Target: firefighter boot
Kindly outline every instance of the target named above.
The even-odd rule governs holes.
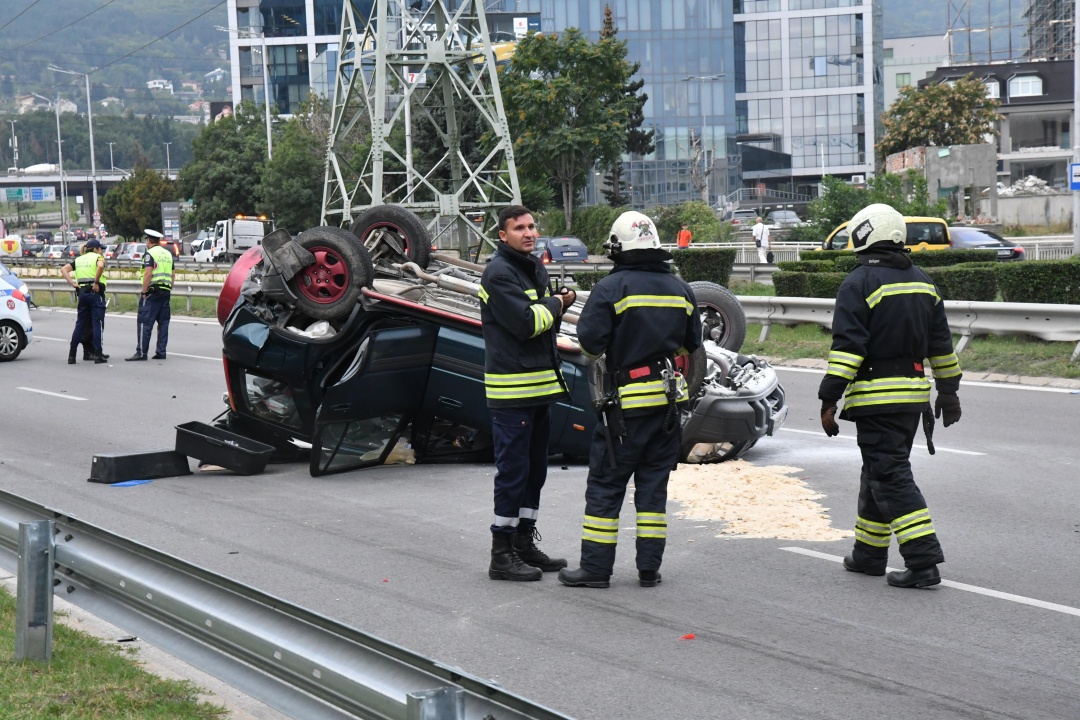
[[[538,548],[536,543],[542,539],[540,534],[534,525],[519,525],[517,533],[513,535],[513,549],[523,562],[544,572],[553,572],[567,567],[567,560],[560,558],[551,558]]]
[[[885,566],[883,562],[881,566],[872,566],[868,564],[862,563],[856,560],[853,555],[846,555],[843,560],[843,567],[850,572],[863,573],[870,576],[880,576],[885,574]]]
[[[575,587],[608,588],[610,584],[609,580],[611,576],[603,575],[595,575],[581,568],[574,570],[563,569],[559,571],[558,579],[563,585]]]
[[[76,362],[76,353],[75,351],[71,351],[69,352],[68,361],[67,359],[68,364],[75,364]]]
[[[915,569],[910,568],[903,571],[896,571],[888,573],[887,582],[890,586],[905,588],[923,588],[939,584],[941,580],[937,565],[931,565],[926,567]]]
[[[513,534],[497,532],[492,534],[492,540],[491,559],[488,572],[489,578],[496,580],[525,581],[535,581],[541,579],[543,573],[540,569],[525,564],[514,550],[513,545]]]
[[[639,570],[639,584],[643,587],[654,587],[658,585],[662,582],[662,576],[658,570]]]

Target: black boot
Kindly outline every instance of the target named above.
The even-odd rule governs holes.
[[[100,353],[96,353],[91,349],[84,349],[83,356],[83,361],[96,361],[99,356],[107,360],[110,356],[106,354]]]
[[[68,364],[75,364],[76,362],[76,352],[74,351],[70,351],[69,353],[68,360]]]
[[[643,587],[654,587],[658,585],[663,581],[660,572],[657,570],[639,570],[639,584]]]
[[[108,362],[109,356],[105,354],[98,352],[94,352],[94,360],[95,364],[103,364]]]
[[[535,526],[519,526],[518,532],[513,537],[513,549],[523,562],[544,572],[552,572],[567,567],[567,560],[560,558],[551,558],[538,548],[536,543],[542,539],[540,534]]]
[[[609,588],[609,580],[610,576],[604,575],[594,575],[583,569],[579,568],[575,570],[563,569],[559,571],[558,579],[562,584],[573,587]]]
[[[851,572],[862,573],[871,576],[880,576],[885,574],[885,567],[883,563],[880,567],[866,565],[856,561],[852,555],[844,556],[843,565],[845,569]]]
[[[82,357],[83,361],[93,361],[95,357],[91,346],[85,345],[83,347],[83,353]]]
[[[890,586],[905,588],[923,588],[939,584],[941,580],[936,564],[923,568],[892,572],[888,573],[887,582]]]
[[[513,536],[508,533],[492,533],[492,540],[491,559],[488,572],[489,578],[497,580],[524,581],[533,581],[540,580],[542,576],[542,570],[524,564],[513,548]]]

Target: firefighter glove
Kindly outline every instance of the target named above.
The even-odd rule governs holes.
[[[821,421],[823,429],[827,436],[832,437],[839,434],[839,427],[835,419],[837,408],[835,401],[823,400],[821,411]]]
[[[943,418],[943,426],[947,427],[959,421],[961,417],[961,408],[958,396],[954,393],[938,393],[935,404],[935,418]]]

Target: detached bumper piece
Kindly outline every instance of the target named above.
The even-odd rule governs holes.
[[[176,452],[197,459],[202,463],[220,466],[240,475],[251,475],[263,472],[274,450],[274,447],[202,422],[189,422],[176,426]]]
[[[192,475],[186,455],[169,449],[131,453],[111,453],[94,455],[91,472],[88,482],[112,484],[134,480],[141,480],[188,475]]]

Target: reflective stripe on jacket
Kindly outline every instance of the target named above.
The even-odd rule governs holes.
[[[173,261],[173,256],[171,252],[159,246],[154,246],[148,250],[148,254],[154,259],[154,264],[150,280],[150,285],[160,287],[166,289],[171,289],[172,283]]]
[[[485,346],[485,387],[488,406],[492,408],[536,406],[568,397],[559,369],[561,363],[557,354],[556,335],[560,326],[561,299],[551,296],[548,286],[548,274],[537,258],[513,250],[501,242],[482,276],[479,294]]]
[[[922,411],[928,407],[931,385],[923,370],[923,360],[928,359],[939,392],[953,393],[958,389],[961,373],[940,294],[930,278],[903,253],[893,251],[867,252],[860,259],[860,265],[850,272],[838,290],[833,319],[833,340],[828,359],[828,369],[819,389],[819,400],[836,401],[845,396],[842,417],[846,419],[871,414]]]
[[[92,251],[88,251],[74,259],[74,276],[77,283],[92,283],[95,279],[97,272],[98,261],[104,262],[102,256]],[[102,276],[98,280],[100,287],[104,288],[107,283],[103,270]]]

